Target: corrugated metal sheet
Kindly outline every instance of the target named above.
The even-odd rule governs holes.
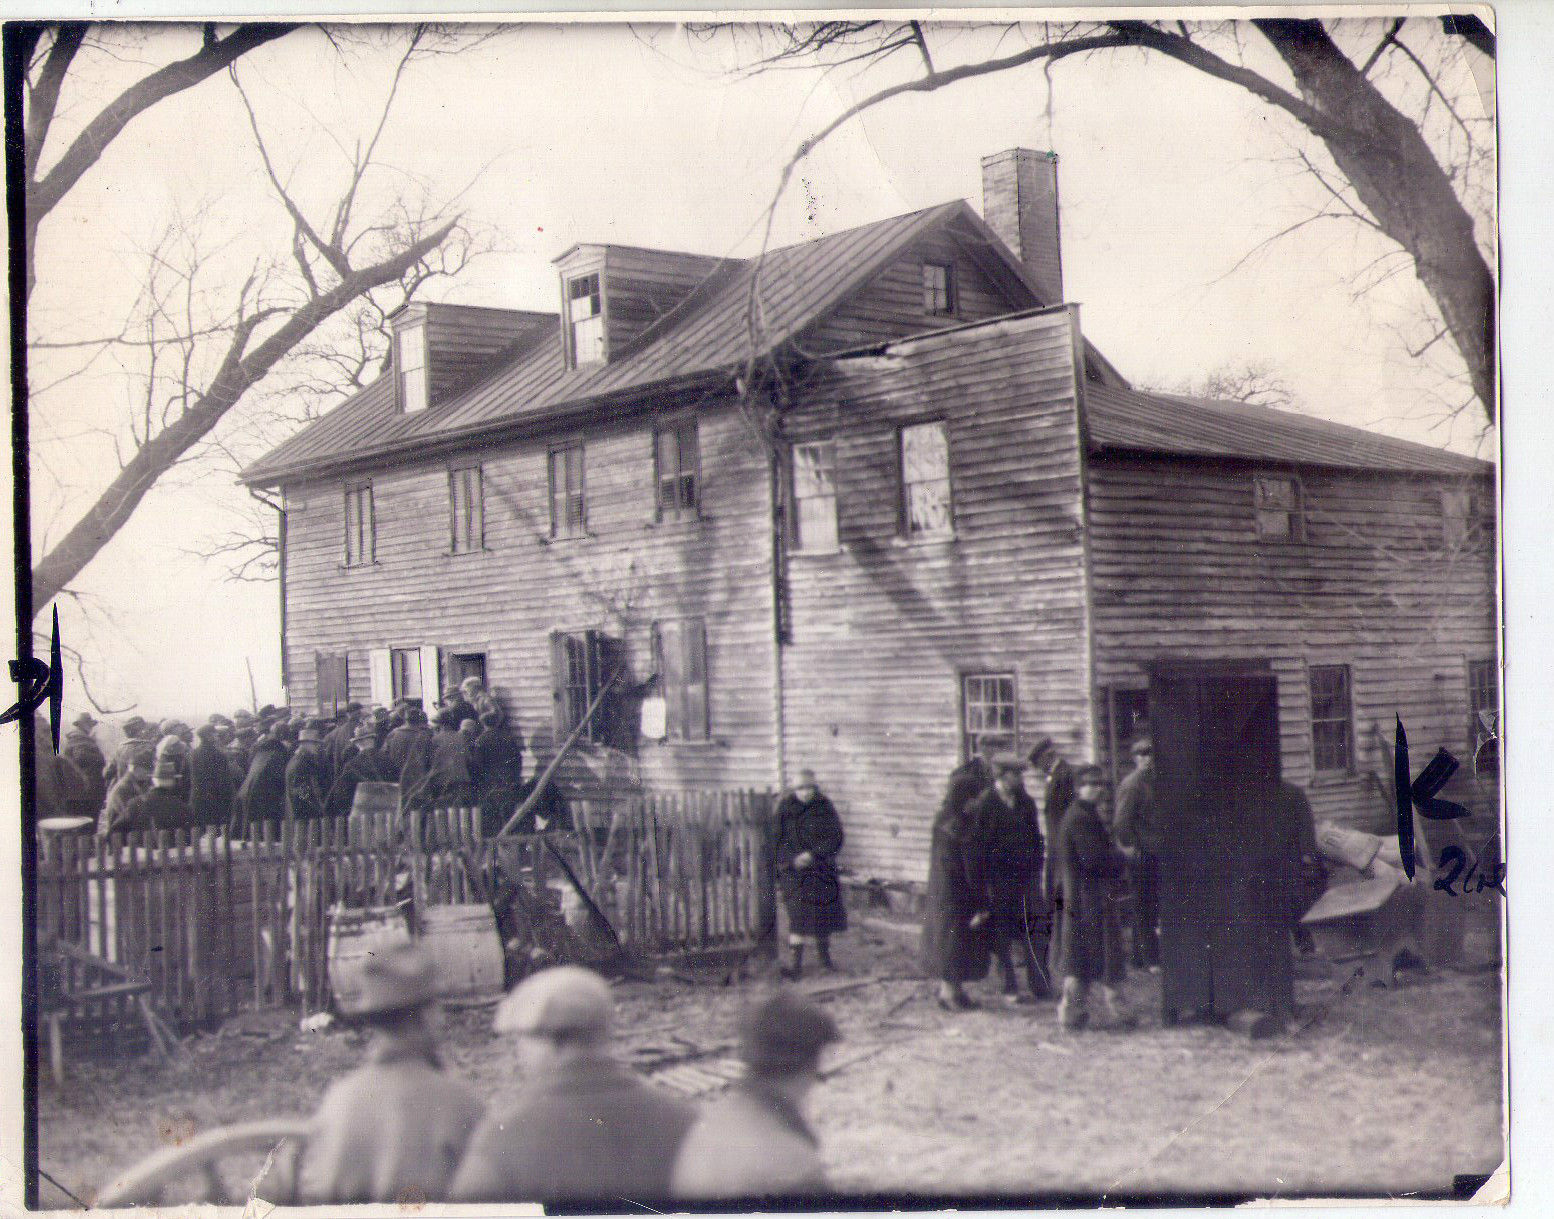
[[[1085,390],[1090,441],[1099,447],[1195,456],[1226,457],[1356,469],[1413,471],[1481,476],[1492,471],[1489,463],[1449,451],[1405,441],[1326,420],[1239,402],[1217,401],[1143,392],[1091,383]]]
[[[391,380],[381,379],[244,470],[243,481],[262,484],[342,461],[395,453],[413,445],[473,435],[543,417],[593,400],[708,373],[738,371],[756,346],[759,355],[778,348],[864,283],[922,232],[971,212],[960,200],[769,252],[763,260],[728,260],[618,358],[603,366],[566,370],[555,332],[533,345],[489,378],[427,411],[407,416],[396,409]],[[757,326],[750,322],[752,300]]]

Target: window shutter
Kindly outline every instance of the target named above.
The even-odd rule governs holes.
[[[369,670],[369,694],[373,704],[391,708],[394,701],[391,653],[389,648],[370,649],[368,654]]]
[[[679,621],[666,621],[658,625],[661,682],[666,703],[668,734],[671,739],[683,739],[686,734],[686,723],[682,631],[683,623]]]
[[[422,700],[429,719],[434,716],[437,703],[441,696],[440,652],[436,645],[422,645],[419,650],[422,692]]]
[[[709,720],[705,625],[703,619],[691,619],[683,623],[681,636],[684,655],[682,672],[684,692],[683,702],[684,734],[687,739],[706,740],[709,734]]]
[[[552,690],[553,731],[555,745],[558,747],[572,727],[567,721],[566,679],[567,671],[566,637],[561,631],[552,631],[550,635]]]

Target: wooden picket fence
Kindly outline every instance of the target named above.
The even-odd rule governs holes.
[[[296,1004],[309,1012],[328,1004],[328,937],[332,910],[407,904],[410,909],[487,902],[496,865],[538,886],[567,892],[563,864],[611,921],[624,947],[647,954],[753,944],[771,932],[774,906],[769,795],[739,792],[572,802],[576,831],[486,839],[481,834],[479,809],[450,809],[403,817],[338,818],[260,827],[252,841],[193,831],[134,833],[112,841],[46,836],[40,839],[36,886],[39,934],[93,954],[133,977],[149,979],[153,1004],[184,1028],[244,1009]],[[95,1022],[133,1021],[130,999],[97,1002],[85,1015]]]

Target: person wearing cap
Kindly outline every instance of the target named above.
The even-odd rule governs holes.
[[[277,827],[286,819],[286,774],[288,763],[288,750],[278,724],[273,724],[254,746],[247,773],[238,791],[234,806],[232,833],[239,836],[251,836],[262,823]]]
[[[1035,803],[1023,786],[1027,760],[1015,754],[1002,755],[994,761],[995,783],[971,804],[967,816],[977,827],[978,837],[986,854],[982,867],[987,886],[989,948],[1001,971],[1005,1002],[1011,1004],[1048,998],[1052,990],[1046,970],[1047,942],[1041,884],[1044,847]],[[1029,998],[1021,996],[1012,959],[1017,949],[1025,969]]]
[[[1153,743],[1149,735],[1142,735],[1129,746],[1134,769],[1118,785],[1113,836],[1127,860],[1128,880],[1132,898],[1132,933],[1131,960],[1134,967],[1158,971],[1160,962],[1159,921],[1159,870],[1164,838],[1154,801]]]
[[[1056,846],[1062,896],[1058,927],[1059,940],[1058,967],[1063,979],[1058,1021],[1065,1029],[1081,1029],[1089,1020],[1091,987],[1099,988],[1099,1025],[1118,1028],[1131,1022],[1118,993],[1125,975],[1121,930],[1110,892],[1124,872],[1124,860],[1112,841],[1100,809],[1104,788],[1101,768],[1090,764],[1077,768],[1075,776],[1076,795],[1064,815]]]
[[[332,784],[325,801],[326,813],[332,816],[348,816],[352,809],[358,785],[363,782],[391,782],[378,747],[376,729],[370,718],[362,718],[358,722],[353,735],[352,750]]]
[[[519,791],[523,783],[523,740],[500,710],[494,706],[481,714],[482,729],[471,749],[470,764],[483,826],[488,837],[501,830],[517,807]]]
[[[119,830],[150,829],[160,831],[170,831],[190,828],[193,823],[189,805],[179,792],[179,786],[186,776],[180,773],[173,752],[159,752],[152,763],[150,788],[130,802],[125,820],[115,829]]]
[[[776,812],[777,828],[775,842],[777,880],[787,915],[791,964],[782,971],[792,980],[801,976],[806,939],[814,939],[821,968],[833,969],[829,948],[831,935],[847,929],[847,915],[835,862],[844,842],[843,826],[832,802],[819,789],[813,770],[801,769],[794,789],[780,800]]]
[[[98,835],[103,836],[139,828],[150,828],[149,823],[142,825],[133,823],[132,807],[137,799],[150,789],[155,747],[148,741],[134,740],[135,749],[129,753],[126,770],[123,777],[117,780],[109,790],[98,826]]]
[[[156,727],[137,715],[128,718],[122,726],[126,738],[116,750],[104,770],[104,778],[110,788],[127,774],[138,743],[149,740],[153,750],[156,742]]]
[[[310,721],[299,730],[296,750],[287,765],[285,773],[286,813],[288,819],[297,821],[317,819],[324,814],[324,799],[327,788],[323,780],[323,764],[321,756],[322,731]]]
[[[785,1197],[823,1192],[827,1185],[817,1139],[805,1117],[805,1103],[818,1080],[822,1052],[840,1037],[834,1021],[814,1004],[782,991],[745,1013],[739,1028],[739,1056],[746,1065],[746,1076],[705,1109],[684,1140],[674,1167],[672,1186],[677,1199]]]
[[[337,714],[334,724],[330,726],[324,736],[321,748],[321,760],[326,784],[333,785],[354,750],[354,736],[362,719],[360,703],[350,702]]]
[[[428,725],[424,708],[412,703],[404,708],[404,722],[390,732],[384,747],[384,760],[393,780],[401,784],[402,794],[408,805],[413,787],[424,791],[429,767],[432,734]]]
[[[61,756],[69,760],[83,777],[84,786],[81,798],[82,811],[95,817],[102,808],[107,792],[107,780],[104,775],[109,763],[92,732],[99,722],[88,713],[82,713],[74,721],[61,747]]]
[[[431,807],[470,807],[473,803],[473,789],[470,768],[470,739],[459,730],[462,722],[456,708],[444,708],[437,717],[437,731],[431,742],[427,796]]]
[[[516,1035],[524,1085],[516,1098],[506,1105],[493,1106],[472,1139],[450,1190],[450,1200],[461,1202],[575,1201],[654,1203],[671,1197],[671,1174],[680,1144],[695,1118],[694,1109],[642,1080],[613,1061],[608,1051],[614,1004],[608,984],[595,973],[573,965],[536,972],[521,983],[498,1005],[496,1030]]]
[[[297,1175],[297,1201],[304,1206],[442,1200],[485,1107],[473,1089],[443,1069],[438,1053],[436,1025],[437,965],[428,950],[409,940],[388,940],[363,960],[358,991],[336,1001],[343,1019],[371,1033],[364,1064],[329,1088],[313,1117]]]
[[[178,796],[187,804],[190,794],[189,764],[191,749],[183,734],[187,726],[178,721],[163,721],[159,730],[162,734],[156,744],[156,759],[159,764],[164,758],[168,760],[175,778],[175,785]]]
[[[224,829],[229,825],[237,787],[228,758],[217,741],[218,727],[206,722],[195,731],[199,742],[189,756],[190,804],[194,823],[204,829]]]

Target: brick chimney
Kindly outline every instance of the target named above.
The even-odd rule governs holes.
[[[982,158],[984,203],[984,220],[1021,261],[1040,290],[1044,306],[1063,302],[1056,153],[1014,148]]]

